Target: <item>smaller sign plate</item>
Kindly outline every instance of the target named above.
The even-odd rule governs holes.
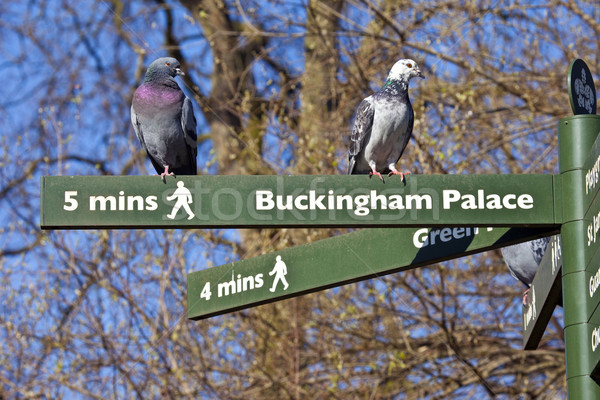
[[[595,86],[592,75],[586,63],[580,59],[576,59],[569,65],[568,82],[568,90],[571,107],[575,115],[586,114],[596,114],[597,106]]]
[[[561,277],[562,263],[562,259],[560,235],[557,235],[552,238],[547,247],[533,282],[527,296],[527,301],[523,308],[523,345],[525,350],[536,350],[556,306],[562,300],[562,282]]]

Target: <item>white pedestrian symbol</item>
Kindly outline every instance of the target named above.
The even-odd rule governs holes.
[[[194,218],[194,214],[188,205],[192,203],[192,197],[191,193],[184,185],[184,181],[178,181],[177,184],[178,187],[171,196],[167,197],[166,200],[171,201],[176,199],[176,202],[171,213],[166,216],[170,219],[174,219],[180,208],[183,207],[188,215],[188,220]]]
[[[274,267],[269,273],[270,277],[275,274],[275,278],[272,286],[269,290],[272,292],[275,292],[278,281],[282,281],[284,286],[283,290],[287,290],[288,286],[289,286],[284,276],[287,275],[287,268],[285,263],[281,260],[281,256],[278,255],[276,258],[276,262]]]

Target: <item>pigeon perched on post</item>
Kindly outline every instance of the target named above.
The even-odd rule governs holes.
[[[501,252],[509,270],[512,276],[527,286],[527,289],[523,297],[523,304],[526,304],[526,297],[551,238],[552,237],[546,237],[501,248]]]
[[[403,180],[405,175],[411,172],[404,173],[397,171],[396,165],[407,145],[412,133],[414,116],[408,93],[409,80],[414,77],[424,77],[415,61],[408,59],[401,59],[394,64],[390,71],[385,84],[379,91],[364,99],[358,106],[350,139],[348,174],[363,174],[376,175],[383,181],[382,172],[390,175],[400,175]]]
[[[131,109],[131,119],[134,130],[142,146],[146,151],[154,167],[164,183],[165,176],[184,175],[196,175],[197,169],[196,163],[197,147],[196,122],[191,101],[187,98],[174,79],[175,75],[184,75],[180,68],[180,63],[175,58],[165,57],[153,61],[147,70],[144,81],[134,93]]]

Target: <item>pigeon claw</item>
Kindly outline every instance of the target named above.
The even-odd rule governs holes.
[[[382,173],[380,173],[375,170],[374,170],[369,173],[369,178],[370,178],[374,175],[378,176],[383,183],[385,183],[385,182],[381,174]]]
[[[393,175],[400,175],[401,180],[404,181],[406,175],[410,174],[410,171],[402,172],[396,170],[392,170],[388,175],[390,177]]]
[[[524,292],[523,297],[523,305],[527,305],[527,301],[528,295],[530,291],[530,289],[528,289]]]
[[[175,175],[173,172],[169,172],[169,167],[167,166],[169,165],[165,166],[165,170],[164,172],[160,174],[161,180],[162,178],[163,183],[166,183],[166,176],[171,176],[175,177]]]

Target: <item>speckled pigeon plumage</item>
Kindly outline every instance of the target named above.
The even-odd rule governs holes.
[[[526,285],[528,289],[525,292],[523,298],[523,304],[526,304],[526,298],[539,266],[545,253],[547,247],[550,241],[551,237],[546,237],[501,248],[501,252],[505,262],[512,276]]]
[[[412,133],[414,120],[414,114],[408,94],[409,80],[414,77],[424,77],[416,63],[409,59],[401,59],[394,64],[389,73],[385,84],[379,91],[364,99],[358,106],[350,139],[348,174],[363,174],[376,175],[383,181],[381,173],[389,173],[389,175],[400,175],[402,180],[405,174],[396,170],[396,164],[405,150]]]
[[[142,146],[146,151],[155,169],[164,181],[166,175],[196,175],[197,171],[196,161],[197,147],[196,122],[191,101],[187,98],[174,79],[175,75],[184,75],[180,68],[180,64],[175,58],[165,57],[158,59],[151,63],[146,73],[144,81],[136,90],[134,94],[131,109],[131,120],[136,134]]]
[[[509,270],[512,276],[519,280],[529,288],[532,283],[538,268],[541,262],[551,237],[546,237],[501,248],[501,252]]]

